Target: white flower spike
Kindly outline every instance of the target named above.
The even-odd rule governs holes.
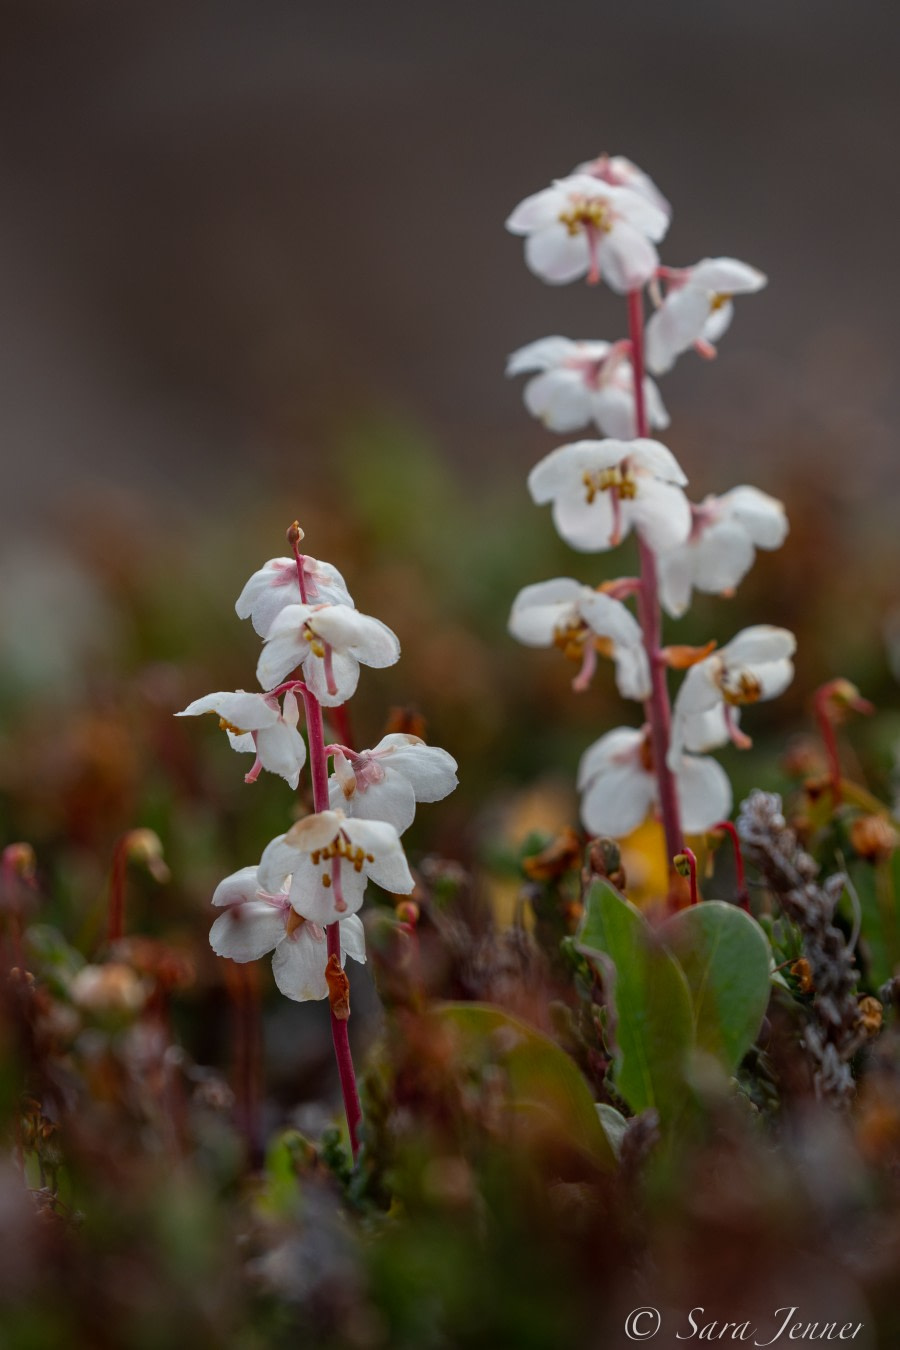
[[[601,591],[591,589],[570,578],[559,578],[523,588],[514,601],[509,622],[509,631],[514,638],[528,646],[557,646],[566,657],[579,663],[581,668],[572,683],[576,693],[586,690],[595,671],[598,654],[611,657],[615,663],[617,688],[623,697],[644,702],[651,692],[649,667],[640,628],[634,617],[622,602]]]
[[[796,639],[788,630],[768,625],[757,625],[744,630],[724,647],[688,669],[674,705],[669,762],[674,771],[682,750],[703,751],[725,744],[730,740],[740,748],[748,748],[751,742],[738,728],[740,706],[771,699],[781,694],[793,680],[794,668],[791,658],[796,648]]]
[[[781,546],[788,533],[788,522],[782,502],[750,486],[740,486],[720,496],[709,495],[701,504],[692,507],[692,527],[690,536],[683,544],[658,556],[658,569],[661,604],[672,617],[681,617],[689,607],[692,590],[718,595],[731,595],[753,564],[756,549],[774,550]]]
[[[264,689],[273,689],[290,672],[301,666],[304,681],[324,707],[340,706],[351,697],[357,687],[360,663],[375,668],[391,667],[399,658],[400,648],[396,635],[383,622],[343,605],[298,605],[288,605],[277,615],[268,633],[257,667],[257,678]]]
[[[286,886],[271,894],[261,887],[257,867],[247,867],[228,877],[217,888],[211,903],[223,911],[210,930],[210,943],[216,954],[243,963],[258,959],[273,950],[273,971],[279,991],[295,1001],[323,999],[328,993],[325,972],[327,961],[326,934],[321,926],[301,916],[291,905]],[[341,920],[339,929],[342,966],[347,956],[361,963],[366,962],[363,924],[355,914]]]
[[[219,715],[221,728],[226,731],[232,748],[239,752],[247,752],[256,754],[255,764],[245,776],[245,782],[253,783],[263,769],[281,776],[296,790],[307,755],[306,745],[298,730],[299,712],[296,696],[289,689],[284,696],[281,710],[276,695],[240,691],[217,692],[195,700],[175,716],[193,716],[211,712]]]
[[[592,834],[622,838],[641,825],[658,802],[658,781],[653,769],[648,729],[617,728],[602,737],[585,751],[579,765],[577,787],[582,794],[581,817],[586,829]],[[726,773],[716,761],[708,758],[681,755],[673,771],[683,827],[688,834],[700,834],[730,814],[732,802],[731,786]]]
[[[629,342],[575,341],[556,336],[536,341],[518,350],[509,357],[506,372],[508,376],[534,371],[540,372],[525,385],[524,400],[529,412],[553,431],[566,432],[576,430],[593,420],[604,435],[626,440],[637,436],[633,372]],[[648,377],[643,380],[645,404],[650,427],[663,430],[670,422],[656,384]]]
[[[445,750],[427,745],[421,738],[410,734],[392,733],[385,736],[373,749],[360,752],[334,747],[334,772],[330,779],[330,804],[353,818],[387,822],[401,835],[414,821],[416,802],[433,802],[445,798],[458,784],[456,760]]]
[[[600,551],[616,546],[634,525],[648,545],[657,552],[675,547],[687,539],[691,526],[691,508],[682,489],[687,480],[671,451],[658,441],[642,438],[631,441],[611,439],[577,441],[560,447],[541,460],[530,472],[527,485],[536,504],[553,503],[553,519],[560,536],[574,548],[584,552]]]
[[[552,284],[566,284],[586,274],[591,284],[603,279],[615,290],[622,294],[642,286],[655,274],[659,260],[654,244],[662,239],[668,227],[668,216],[660,207],[632,188],[611,185],[589,174],[575,174],[521,201],[507,221],[507,227],[512,233],[525,236],[526,264],[535,275]]]
[[[234,607],[240,619],[250,618],[256,632],[263,638],[267,636],[276,618],[286,606],[302,603],[296,559],[281,557],[269,561],[249,578]],[[306,555],[301,555],[307,604],[338,604],[353,607],[353,603],[343,578],[338,570],[330,564]]]
[[[409,894],[415,887],[396,828],[387,822],[348,818],[342,810],[327,810],[306,817],[266,847],[259,865],[260,884],[269,892],[279,892],[287,876],[291,876],[290,899],[295,911],[323,927],[356,912],[361,908],[368,878],[393,894]]]
[[[680,354],[692,347],[708,358],[716,355],[715,344],[729,327],[733,316],[732,295],[756,292],[766,285],[767,279],[763,273],[747,264],[731,258],[704,259],[693,267],[682,269],[663,269],[663,276],[668,280],[668,291],[659,309],[651,316],[646,329],[646,364],[651,373],[661,375],[670,370]]]

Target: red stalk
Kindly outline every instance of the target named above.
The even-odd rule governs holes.
[[[657,778],[659,801],[669,862],[684,849],[676,784],[667,761],[670,740],[671,714],[666,677],[665,659],[661,650],[661,618],[655,555],[638,532],[640,564],[640,588],[638,594],[638,613],[651,676],[651,694],[645,705],[645,714],[650,730],[654,770]],[[643,327],[643,295],[639,288],[628,293],[628,309],[637,435],[646,438],[649,434],[644,396]]]
[[[337,1018],[332,1005],[331,1010],[332,1036],[353,1155],[355,1160],[359,1147],[358,1132],[362,1114],[349,1042],[347,1018]],[[305,705],[314,809],[317,813],[329,809],[328,776],[322,710],[314,694],[304,686],[300,689]],[[339,921],[326,926],[327,956],[335,958],[340,966],[340,944]]]

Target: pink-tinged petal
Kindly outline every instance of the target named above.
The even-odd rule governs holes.
[[[340,604],[353,608],[354,604],[342,574],[332,564],[307,556],[304,561],[304,570],[306,577],[306,586],[309,602],[313,604]]]
[[[279,893],[301,859],[302,855],[286,841],[286,835],[280,835],[271,841],[264,850],[258,868],[258,887],[270,895]]]
[[[515,376],[519,374],[545,370],[559,366],[578,353],[579,344],[567,338],[559,336],[550,336],[533,342],[518,349],[507,359],[506,376]]]
[[[565,198],[554,185],[529,196],[519,203],[506,221],[506,227],[511,233],[525,235],[557,222],[560,211],[565,209]]]
[[[211,928],[209,938],[211,947],[216,954],[243,963],[258,959],[270,951],[284,938],[285,928],[283,911],[263,901],[255,900],[229,908],[217,918]]]
[[[576,784],[579,791],[583,791],[595,777],[607,771],[611,766],[626,764],[638,765],[640,748],[643,740],[643,733],[633,728],[620,727],[606,733],[585,750],[581,757],[578,768]]]
[[[508,626],[511,636],[525,645],[538,647],[552,645],[558,627],[572,622],[577,618],[576,607],[580,598],[594,594],[587,588],[572,578],[556,578],[548,581],[527,586],[520,591],[513,603]]]
[[[285,779],[294,791],[298,788],[300,773],[306,761],[306,746],[303,738],[295,727],[290,726],[283,721],[272,727],[260,731],[257,736],[256,748],[263,768]]]
[[[730,295],[757,292],[768,283],[765,274],[750,265],[728,256],[703,260],[690,269],[689,286],[705,289],[708,293]]]
[[[770,550],[780,548],[788,533],[788,522],[783,504],[773,497],[751,486],[743,485],[726,492],[720,499],[723,511],[740,524],[756,547]]]
[[[389,733],[372,750],[383,768],[399,774],[412,785],[417,802],[433,803],[446,797],[458,784],[456,759],[443,748],[428,745],[419,738],[400,733]]]
[[[332,650],[331,659],[331,681],[329,681],[324,659],[311,652],[307,646],[308,653],[303,666],[304,681],[323,707],[337,707],[348,701],[356,691],[359,679],[359,662],[355,656]]]
[[[618,220],[608,233],[603,234],[598,245],[598,254],[602,277],[612,289],[622,295],[646,284],[655,273],[659,265],[659,258],[655,247],[643,233],[624,220]]]
[[[685,486],[688,480],[673,453],[661,442],[648,438],[637,438],[628,448],[628,460],[630,464],[662,480],[680,486]]]
[[[324,934],[319,938],[315,927],[304,923],[278,945],[273,958],[272,967],[276,984],[281,993],[295,1001],[319,1000],[327,997],[328,989],[325,973],[327,958],[327,946]]]
[[[524,401],[529,412],[551,430],[562,433],[571,432],[585,425],[591,418],[592,395],[581,372],[575,370],[557,369],[548,371],[529,381],[524,390]]]
[[[716,760],[705,758],[694,758],[687,756],[682,759],[675,775],[683,828],[687,834],[700,834],[708,830],[719,821],[728,818],[732,805],[732,789],[727,775]]]
[[[593,778],[583,795],[581,803],[581,820],[591,835],[607,835],[617,838],[627,835],[643,823],[650,811],[656,798],[656,790],[654,778],[633,761],[625,764],[612,764]]]
[[[257,693],[240,690],[231,692],[217,692],[195,700],[175,716],[190,716],[213,713],[245,731],[251,731],[274,725],[278,720],[278,711],[266,702],[264,696]]]
[[[217,907],[222,907],[242,904],[256,899],[260,884],[258,880],[256,866],[248,866],[225,878],[217,887],[210,902]]]
[[[685,542],[689,536],[692,523],[690,505],[681,487],[647,477],[640,479],[638,493],[633,500],[623,502],[623,517],[636,525],[646,543],[656,552],[673,548]]]
[[[551,284],[561,285],[574,281],[588,271],[590,264],[589,247],[586,233],[580,229],[573,235],[564,224],[557,222],[530,234],[525,241],[525,261],[530,271],[539,278]]]

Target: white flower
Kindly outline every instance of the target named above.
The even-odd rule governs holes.
[[[427,745],[421,738],[410,734],[392,733],[385,736],[373,749],[357,752],[334,750],[334,772],[330,779],[330,801],[333,808],[342,808],[346,815],[359,819],[388,822],[400,835],[413,823],[416,802],[433,802],[443,799],[458,785],[456,760],[445,750]]]
[[[415,887],[396,828],[387,822],[348,818],[342,810],[327,810],[307,817],[270,843],[264,851],[259,867],[260,884],[270,893],[280,890],[287,876],[291,875],[290,900],[293,908],[304,917],[324,926],[360,910],[368,878],[393,894],[409,894]]]
[[[509,631],[514,638],[528,646],[558,646],[567,657],[580,663],[581,668],[572,685],[579,693],[587,688],[595,668],[598,653],[612,658],[615,662],[617,686],[623,697],[644,701],[650,695],[650,673],[640,627],[631,613],[622,602],[601,591],[594,590],[570,578],[559,578],[523,588],[514,601],[509,622]]]
[[[235,751],[255,753],[256,762],[245,778],[245,782],[254,782],[263,768],[284,778],[294,790],[298,787],[300,772],[306,761],[306,745],[297,728],[299,712],[296,696],[290,690],[285,693],[281,711],[274,695],[239,691],[211,693],[193,702],[175,716],[192,716],[212,712],[219,716],[221,729],[225,729],[232,747]]]
[[[579,764],[577,786],[582,793],[581,818],[589,833],[623,837],[641,825],[658,801],[658,783],[653,770],[648,729],[618,728],[606,734],[586,750]],[[725,772],[713,759],[681,755],[673,770],[683,829],[690,834],[702,833],[729,815],[732,803],[731,785]]]
[[[733,316],[732,295],[757,291],[766,285],[767,279],[763,273],[745,263],[729,258],[704,259],[691,268],[673,270],[668,273],[669,288],[661,307],[651,316],[646,329],[646,364],[657,376],[671,369],[678,355],[695,345],[704,356],[715,356],[715,345],[729,326]]]
[[[629,342],[612,344],[602,341],[574,341],[561,337],[550,337],[532,343],[516,351],[508,360],[506,372],[509,376],[531,371],[542,372],[526,383],[524,401],[530,413],[541,420],[549,429],[560,432],[572,431],[593,420],[604,435],[629,440],[637,435],[633,373]],[[655,429],[664,429],[670,422],[656,384],[650,378],[644,378],[644,395],[649,425]]]
[[[647,544],[656,551],[672,548],[687,539],[691,525],[690,506],[681,486],[688,481],[671,452],[658,441],[642,438],[631,441],[614,440],[584,440],[561,446],[538,463],[529,474],[528,487],[536,504],[553,503],[553,519],[560,536],[571,546],[582,551],[600,551],[617,545],[634,524]]]
[[[665,212],[634,189],[611,185],[588,174],[575,174],[521,201],[505,224],[512,233],[526,236],[525,253],[527,266],[535,275],[555,285],[570,282],[587,273],[591,284],[604,278],[615,291],[624,293],[644,285],[655,273],[659,259],[654,244],[663,238],[669,222]]]
[[[304,602],[301,595],[296,559],[281,557],[269,561],[249,578],[234,607],[240,619],[251,618],[254,629],[262,638],[267,636],[276,617],[287,606]],[[330,564],[301,554],[304,576],[305,604],[338,604],[354,607],[341,573]]]
[[[743,630],[724,647],[688,669],[674,705],[669,761],[674,767],[682,750],[705,751],[732,741],[742,749],[750,745],[749,739],[738,729],[738,709],[743,705],[769,700],[781,694],[791,682],[794,672],[791,658],[796,648],[795,636],[787,630],[769,625],[758,625]]]
[[[671,219],[672,211],[670,204],[646,173],[624,156],[603,154],[596,159],[579,164],[573,171],[574,174],[587,174],[613,185],[629,188],[645,198],[665,213]]]
[[[214,923],[210,932],[210,943],[216,954],[243,963],[257,959],[274,950],[273,971],[278,989],[289,998],[299,1001],[325,998],[328,993],[325,972],[327,961],[326,936],[321,926],[303,917],[293,909],[286,889],[280,886],[273,894],[261,887],[257,867],[246,867],[225,879],[216,889],[211,903],[224,911]],[[347,956],[361,963],[366,960],[363,924],[356,915],[341,920],[339,929],[342,967]]]
[[[692,506],[693,523],[690,536],[684,543],[658,556],[660,599],[667,612],[674,617],[682,616],[689,606],[693,588],[708,594],[728,595],[733,592],[753,564],[756,549],[774,550],[780,547],[788,532],[788,522],[781,502],[751,486],[740,486],[720,496],[709,495],[699,506]]]
[[[343,605],[311,605],[295,604],[283,609],[273,621],[257,666],[257,678],[264,689],[272,689],[295,667],[302,666],[303,679],[322,705],[331,707],[341,705],[351,697],[357,687],[360,663],[376,668],[389,667],[399,659],[400,649],[396,635],[380,621]]]

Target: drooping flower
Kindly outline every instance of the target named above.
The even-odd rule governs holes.
[[[582,795],[581,818],[589,833],[623,837],[641,825],[658,802],[658,783],[653,767],[649,730],[645,729],[619,728],[607,733],[585,751],[579,764],[577,786]],[[688,834],[701,833],[728,816],[733,801],[729,778],[719,763],[709,758],[680,755],[673,771],[683,827]]]
[[[595,159],[581,163],[573,170],[573,174],[587,174],[613,185],[629,188],[644,197],[671,218],[672,212],[670,204],[649,176],[629,159],[620,155],[611,156],[605,153]]]
[[[710,495],[700,504],[692,507],[692,528],[688,539],[674,549],[661,553],[657,559],[661,604],[671,616],[680,618],[689,606],[693,589],[709,594],[727,595],[733,592],[753,564],[756,549],[774,550],[780,547],[788,533],[787,517],[781,502],[751,486],[740,486],[719,496]]]
[[[611,657],[615,664],[617,686],[623,697],[644,701],[650,695],[650,673],[640,628],[634,617],[622,602],[601,591],[591,589],[570,578],[558,578],[523,588],[514,601],[509,622],[509,631],[514,638],[528,646],[557,646],[567,658],[579,662],[580,668],[572,686],[579,693],[587,688],[594,673],[598,654]]]
[[[400,835],[413,823],[416,802],[435,802],[447,796],[458,785],[456,760],[443,749],[427,745],[421,738],[410,734],[389,733],[373,749],[357,752],[336,749],[334,755],[334,772],[330,779],[330,804],[352,818],[390,823]]]
[[[308,816],[271,842],[264,851],[259,867],[259,883],[270,893],[281,889],[287,876],[291,876],[290,901],[297,913],[323,926],[354,913],[361,907],[368,878],[393,894],[409,894],[415,887],[396,828],[387,822],[350,818],[341,810],[332,809]]]
[[[756,292],[766,285],[766,275],[749,265],[731,258],[713,258],[684,269],[665,269],[668,291],[659,309],[651,316],[646,329],[646,365],[654,374],[661,375],[671,369],[678,355],[694,346],[707,358],[715,355],[715,344],[729,327],[733,316],[732,295]]]
[[[637,436],[633,370],[628,342],[574,341],[561,337],[550,337],[529,344],[513,353],[508,360],[506,373],[510,376],[533,371],[540,372],[525,385],[524,398],[528,410],[551,430],[565,432],[577,429],[593,420],[604,435],[628,440]],[[648,377],[643,381],[645,402],[649,424],[653,429],[664,429],[670,422],[656,384]]]
[[[389,667],[399,659],[400,649],[396,635],[381,621],[344,605],[311,605],[295,604],[284,608],[273,621],[257,666],[257,678],[264,689],[272,689],[292,670],[302,666],[303,679],[322,705],[332,707],[347,702],[357,687],[360,663],[375,668]]]
[[[704,751],[731,742],[745,749],[751,742],[738,728],[738,711],[741,706],[771,699],[781,694],[791,682],[794,672],[792,658],[797,642],[788,630],[768,625],[757,625],[744,630],[718,651],[688,669],[674,704],[669,761],[674,768],[683,750]]]
[[[299,1001],[324,999],[328,993],[325,972],[327,961],[326,934],[320,925],[303,917],[292,907],[288,892],[290,877],[271,894],[261,885],[257,867],[246,867],[226,878],[217,888],[212,899],[213,905],[223,910],[210,930],[210,943],[216,954],[243,963],[258,959],[273,950],[273,973],[279,990],[289,998]],[[347,956],[361,963],[366,961],[364,929],[358,916],[350,915],[341,920],[339,929],[342,967]]]
[[[289,689],[284,695],[281,709],[276,696],[240,690],[232,692],[216,692],[195,700],[175,716],[193,716],[211,712],[219,715],[221,728],[226,731],[232,748],[237,751],[255,753],[256,761],[245,778],[245,782],[254,782],[262,768],[283,777],[293,789],[297,788],[301,771],[306,761],[306,745],[298,730],[299,712],[296,696]]]
[[[508,219],[507,227],[512,233],[525,236],[526,264],[535,275],[552,284],[565,284],[587,273],[590,284],[603,279],[621,294],[644,285],[657,270],[658,257],[654,244],[662,239],[668,226],[668,216],[660,207],[632,188],[615,186],[588,174],[574,174],[523,200]]]
[[[312,605],[335,604],[353,607],[353,603],[341,573],[330,564],[306,555],[301,555],[304,578],[305,601],[301,594],[296,559],[281,557],[270,560],[248,579],[234,607],[240,619],[250,618],[256,632],[263,638],[267,636],[276,617],[288,606],[305,602]]]
[[[658,441],[642,438],[630,441],[611,439],[578,441],[559,447],[538,463],[529,474],[528,487],[536,504],[553,503],[553,519],[560,536],[575,549],[590,552],[615,547],[634,525],[648,545],[656,551],[673,548],[687,539],[691,526],[691,509],[682,488],[687,480],[671,451]]]

